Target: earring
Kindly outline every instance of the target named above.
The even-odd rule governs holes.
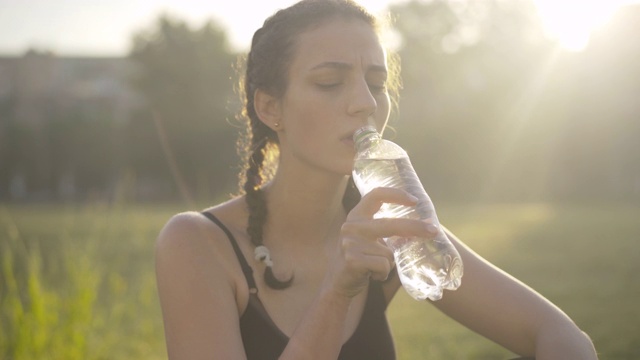
[[[281,125],[277,122],[276,122],[272,125],[276,128],[277,128]]]

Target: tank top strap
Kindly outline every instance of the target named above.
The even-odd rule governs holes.
[[[244,275],[248,284],[250,293],[255,295],[257,292],[257,287],[255,281],[253,277],[253,271],[242,252],[235,238],[230,231],[219,219],[209,212],[203,211],[202,214],[206,217],[213,222],[224,231],[228,238],[238,259],[242,269]]]

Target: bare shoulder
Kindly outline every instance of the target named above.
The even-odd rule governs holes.
[[[212,226],[208,225],[208,220],[200,213],[192,211],[175,214],[177,215],[172,216],[162,229],[156,241],[156,250],[160,252],[172,251],[200,245],[203,246],[206,238],[211,237]]]
[[[160,253],[168,252],[196,250],[196,253],[203,250],[216,251],[225,251],[227,242],[226,238],[227,236],[222,229],[207,218],[201,212],[191,211],[187,211],[175,215],[170,218],[161,231],[156,241],[156,251]],[[204,211],[214,213],[220,220],[231,228],[236,228],[238,222],[242,221],[242,210],[239,204],[239,199],[233,199]]]
[[[185,276],[192,277],[197,277],[204,282],[217,281],[219,286],[227,282],[234,290],[242,280],[242,272],[227,235],[222,229],[199,212],[190,211],[176,214],[170,218],[160,232],[155,245],[156,267],[159,276],[176,276],[181,273]],[[206,210],[213,213],[232,229],[237,231],[236,223],[241,222],[242,214],[236,210],[238,201],[233,200]]]
[[[243,351],[239,327],[239,318],[248,301],[248,289],[239,264],[233,253],[233,249],[223,230],[199,212],[182,212],[171,217],[160,232],[155,244],[156,260],[156,278],[163,317],[168,350],[170,358],[205,358],[215,353],[223,358],[239,358]],[[223,207],[217,210],[222,221],[228,220],[233,222],[234,214]]]
[[[215,245],[220,237],[218,229],[207,222],[203,215],[197,212],[183,212],[175,215],[165,224],[157,238],[155,246],[156,270],[159,281],[172,278],[176,280],[190,278],[194,280],[210,281],[217,278],[219,283],[230,277],[225,276],[226,270],[219,260],[225,257],[223,248]]]

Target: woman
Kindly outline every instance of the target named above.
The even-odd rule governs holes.
[[[349,181],[354,155],[352,134],[372,119],[382,132],[390,114],[389,86],[391,82],[386,54],[381,47],[374,18],[349,0],[304,0],[268,18],[254,35],[244,80],[245,110],[250,132],[243,195],[199,213],[183,213],[172,217],[159,236],[156,249],[158,285],[170,359],[393,359],[395,355],[384,311],[401,285],[394,267],[392,252],[379,239],[393,235],[433,237],[429,223],[407,219],[372,219],[382,203],[414,204],[413,198],[403,191],[379,187],[360,199]],[[518,354],[544,359],[596,359],[591,340],[561,311],[532,290],[492,266],[449,233],[463,260],[466,272],[460,289],[449,293],[433,304],[456,320]],[[277,164],[276,171],[269,177],[274,160]]]

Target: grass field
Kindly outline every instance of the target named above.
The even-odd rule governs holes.
[[[153,264],[153,243],[158,231],[171,214],[179,210],[178,206],[36,205],[0,205],[0,359],[166,359],[161,316],[156,294]],[[542,293],[568,313],[594,340],[601,359],[640,359],[640,249],[637,244],[640,239],[640,206],[592,205],[555,206],[543,204],[473,206],[439,205],[439,214],[442,221],[477,252]],[[401,291],[390,307],[388,313],[395,339],[399,359],[509,359],[512,354],[450,320],[426,303],[416,302]]]

